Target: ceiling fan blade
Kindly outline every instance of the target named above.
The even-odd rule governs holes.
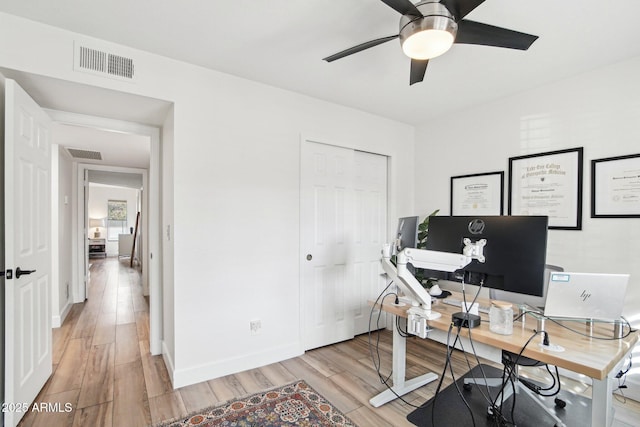
[[[410,81],[410,85],[421,82],[423,81],[429,60],[421,60],[411,59]]]
[[[393,35],[369,41],[347,49],[322,59],[327,62],[331,62],[359,52],[378,45],[394,39],[398,38],[398,35]]]
[[[384,3],[398,12],[403,15],[410,15],[418,17],[422,17],[422,14],[410,0],[380,0]]]
[[[462,44],[468,44],[492,46],[522,50],[527,50],[538,37],[533,35],[528,34],[503,28],[468,20],[463,20],[458,23],[458,30],[455,43]]]
[[[444,5],[454,16],[456,22],[459,21],[481,4],[486,0],[440,0],[440,3]]]

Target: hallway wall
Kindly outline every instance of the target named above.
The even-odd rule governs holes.
[[[52,244],[55,248],[57,238],[57,256],[55,253],[52,262],[52,326],[56,328],[61,326],[72,304],[72,270],[73,250],[72,227],[72,160],[66,150],[54,143],[52,150],[52,194],[53,206],[52,229],[59,231],[52,234]]]

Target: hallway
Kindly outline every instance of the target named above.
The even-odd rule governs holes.
[[[73,305],[62,326],[53,330],[53,374],[37,398],[37,402],[60,404],[49,406],[49,412],[30,411],[21,422],[20,426],[72,426],[148,425],[151,421],[147,391],[149,386],[145,383],[144,372],[153,373],[154,382],[158,382],[163,390],[171,390],[168,375],[161,356],[152,357],[149,352],[149,308],[147,300],[142,293],[139,270],[129,267],[129,261],[116,258],[91,259],[90,278],[87,302]]]

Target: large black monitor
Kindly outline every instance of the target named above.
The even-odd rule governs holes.
[[[487,242],[483,252],[486,258],[484,263],[474,260],[461,271],[447,274],[432,272],[435,277],[478,285],[482,282],[483,286],[523,294],[538,296],[543,296],[546,253],[548,217],[544,216],[435,216],[430,218],[428,237],[426,243],[427,249],[446,252],[461,253],[463,246],[463,239],[468,238],[474,241],[485,238]]]

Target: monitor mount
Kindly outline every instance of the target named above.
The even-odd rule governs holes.
[[[389,243],[383,246],[381,263],[386,274],[414,301],[414,305],[408,311],[408,332],[426,338],[426,321],[440,318],[440,313],[431,311],[431,297],[422,285],[406,266],[410,264],[417,268],[449,272],[453,272],[463,268],[474,260],[485,262],[484,252],[485,238],[474,242],[466,237],[463,242],[464,246],[461,254],[411,248],[407,248],[398,253],[395,266],[391,261],[393,245]]]

